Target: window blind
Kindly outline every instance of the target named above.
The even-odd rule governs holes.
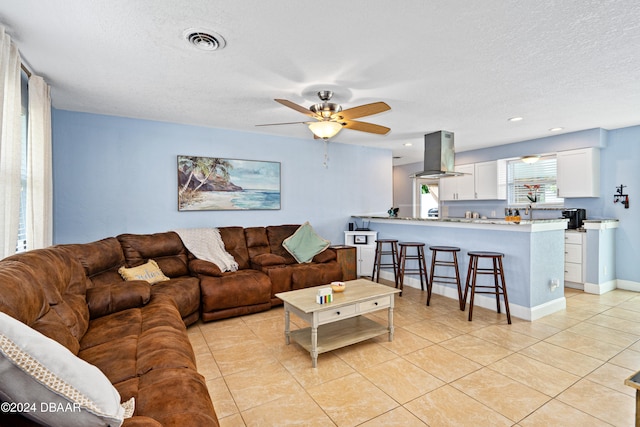
[[[541,158],[535,163],[525,163],[520,160],[512,160],[507,162],[507,188],[509,205],[528,205],[535,202],[526,196],[529,196],[534,199],[536,204],[557,205],[563,203],[563,198],[557,197],[557,161],[555,156],[546,156]],[[525,186],[540,186],[537,190]]]

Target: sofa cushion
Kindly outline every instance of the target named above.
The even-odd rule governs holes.
[[[13,402],[32,402],[67,410],[41,410],[41,406],[31,411],[25,411],[24,415],[46,425],[58,426],[121,425],[125,417],[130,417],[133,412],[132,402],[127,407],[127,412],[120,402],[121,398],[118,392],[99,369],[75,356],[64,347],[8,315],[0,312],[0,396],[3,400]]]
[[[88,289],[86,296],[91,319],[131,308],[139,307],[149,302],[151,295],[151,286],[147,281],[139,280],[133,281],[116,283],[109,286],[101,286]]]
[[[269,253],[263,253],[251,259],[253,265],[259,269],[263,267],[278,265],[286,264],[286,260],[281,256]]]
[[[119,268],[118,271],[126,281],[136,280],[144,280],[153,285],[159,282],[171,280],[165,275],[154,260],[150,260],[146,263],[135,267],[128,268],[124,267]]]
[[[168,281],[158,283],[152,286],[152,295],[165,294],[171,297],[175,302],[181,315],[186,322],[185,318],[193,313],[198,313],[200,305],[200,283],[197,277],[187,276],[172,279]]]
[[[136,405],[136,413],[144,414],[144,417],[136,416],[125,421],[125,425],[134,427],[167,426],[202,426],[213,427],[219,425],[216,416],[208,391],[205,379],[195,370],[180,368],[164,368],[152,370],[136,378],[121,383],[113,384],[124,398],[135,397]],[[140,424],[131,423],[137,418],[142,418]],[[157,424],[152,423],[148,416],[159,423]]]
[[[265,227],[249,227],[244,230],[246,239],[247,247],[250,259],[252,260],[260,255],[267,254],[271,253],[267,232]]]
[[[86,276],[91,280],[87,287],[94,287],[104,285],[108,285],[122,280],[117,270],[126,264],[123,251],[119,241],[114,237],[110,237],[93,242],[82,244],[69,244],[60,246],[71,252],[74,257],[80,262],[84,269]]]
[[[188,275],[188,252],[179,236],[174,232],[163,232],[165,233],[145,234],[124,234],[117,236],[123,250],[127,266],[132,267],[138,266],[145,263],[150,259],[155,260],[162,271],[165,275],[171,278]]]
[[[315,256],[329,247],[331,242],[319,236],[313,229],[309,222],[306,222],[298,228],[294,234],[284,240],[282,244],[287,251],[300,263],[306,263],[311,262],[314,256]]]
[[[246,269],[250,268],[249,258],[249,254],[246,243],[244,230],[242,227],[234,226],[229,227],[221,227],[218,229],[221,237],[224,243],[225,248],[228,253],[232,255],[235,260],[238,264],[238,270]]]
[[[219,277],[200,276],[201,284],[202,313],[224,309],[268,303],[271,295],[271,283],[267,275],[258,271],[248,269],[230,273],[224,273]]]
[[[337,259],[337,255],[335,251],[331,249],[328,249],[321,252],[315,256],[313,258],[313,262],[320,263],[326,263]]]
[[[272,253],[281,256],[285,259],[287,264],[293,264],[297,263],[296,259],[282,246],[282,242],[288,237],[295,233],[295,231],[300,227],[300,223],[296,225],[288,225],[270,226],[266,227],[267,236],[269,241],[270,251]]]
[[[0,311],[4,312],[62,344],[75,354],[78,350],[78,342],[86,332],[89,322],[89,313],[85,298],[87,280],[81,265],[69,252],[60,248],[53,247],[49,248],[34,250],[12,256],[0,261]]]

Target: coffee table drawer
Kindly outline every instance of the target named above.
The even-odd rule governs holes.
[[[322,311],[318,313],[318,319],[321,324],[327,321],[334,321],[352,316],[356,313],[356,309],[355,305],[348,305],[350,306],[345,306],[326,311]]]
[[[391,302],[391,296],[384,296],[379,298],[359,303],[358,304],[358,313],[365,313],[371,311],[380,310],[378,309],[389,307]]]

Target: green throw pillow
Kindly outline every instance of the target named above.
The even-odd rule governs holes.
[[[311,261],[315,255],[325,250],[332,243],[316,234],[309,222],[306,222],[298,228],[294,234],[284,240],[282,244],[285,249],[300,263],[306,263]]]

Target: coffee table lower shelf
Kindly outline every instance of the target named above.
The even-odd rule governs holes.
[[[389,332],[389,328],[365,317],[360,316],[350,318],[323,325],[318,326],[317,352],[322,353],[327,352],[372,338]],[[312,348],[311,327],[304,328],[290,331],[290,337],[292,338],[307,351],[312,352]]]

